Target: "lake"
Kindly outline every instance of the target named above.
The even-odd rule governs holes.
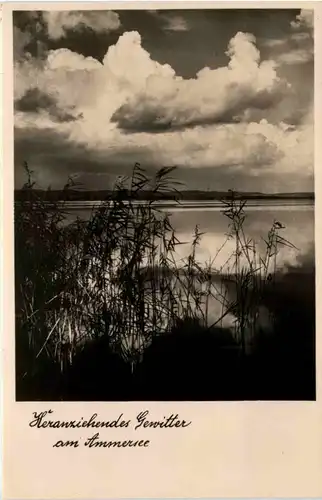
[[[311,263],[314,267],[314,201],[310,199],[290,200],[249,200],[245,206],[246,218],[244,227],[246,236],[255,240],[261,253],[265,251],[265,243],[262,238],[265,238],[274,221],[278,221],[285,227],[280,232],[281,236],[293,244],[296,248],[282,247],[277,257],[277,266],[284,270],[288,265],[299,266],[305,261]],[[223,206],[222,202],[196,201],[182,202],[178,205],[168,201],[163,201],[154,204],[155,207],[170,214],[170,220],[178,238],[183,244],[177,247],[178,260],[189,254],[195,226],[199,225],[199,230],[204,233],[197,251],[197,259],[202,263],[214,257],[218,250],[224,244],[223,248],[216,258],[215,267],[220,268],[235,249],[233,240],[227,240],[229,219],[222,214]],[[84,219],[88,219],[93,208],[99,206],[100,202],[84,201],[67,202],[66,209],[68,213],[67,220],[72,221],[78,216]]]

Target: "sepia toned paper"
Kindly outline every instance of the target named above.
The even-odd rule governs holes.
[[[321,497],[322,440],[320,308],[320,180],[321,34],[321,5],[317,2],[260,2],[58,3],[10,3],[2,6],[3,42],[3,137],[4,333],[4,499],[278,497]],[[255,194],[260,193],[302,193],[301,210],[286,204],[278,212],[266,202],[265,218],[254,201],[249,217],[258,238],[272,216],[277,232],[284,223],[292,241],[291,254],[280,251],[274,264],[302,272],[289,288],[311,306],[310,297],[316,295],[314,357],[297,338],[301,315],[284,294],[279,296],[285,328],[294,324],[294,342],[284,345],[278,357],[271,346],[271,356],[261,357],[250,377],[237,370],[228,385],[231,355],[214,344],[193,344],[187,336],[181,345],[165,344],[162,364],[152,351],[150,363],[132,392],[127,384],[138,366],[129,357],[137,352],[137,340],[125,351],[130,368],[122,383],[118,372],[108,367],[99,342],[92,355],[73,355],[74,344],[57,336],[57,351],[67,345],[66,357],[50,351],[54,334],[66,331],[69,339],[79,336],[78,324],[98,298],[73,303],[73,322],[61,306],[61,320],[46,302],[43,340],[37,345],[30,366],[37,368],[45,353],[72,366],[59,386],[56,378],[65,365],[31,378],[25,359],[34,340],[21,342],[20,273],[37,276],[20,263],[28,261],[29,244],[14,227],[14,216],[24,177],[24,160],[40,187],[63,192],[64,182],[82,183],[87,200],[68,201],[67,206],[74,214],[95,199],[95,191],[110,190],[113,182],[130,174],[136,162],[153,176],[158,168],[177,166],[183,208],[164,198],[182,241],[193,238],[194,223],[211,230],[201,236],[197,259],[212,257],[223,240],[214,237],[219,211],[209,193],[234,191]],[[238,311],[232,308],[217,326],[219,311],[211,300],[202,315],[207,332],[242,331]],[[45,249],[54,261],[60,258],[58,242],[46,232],[35,250]],[[260,316],[266,340],[274,328],[258,302],[256,312]],[[123,273],[121,288],[127,279],[136,292],[133,301],[137,306],[141,288]],[[249,336],[240,344],[246,358],[254,347]],[[40,226],[35,210],[31,214],[32,239]],[[130,264],[131,245],[116,265]],[[315,277],[315,290],[307,285],[307,266]],[[145,334],[147,325],[140,325],[140,311],[134,308],[135,323]],[[26,312],[25,321],[40,317],[36,307]],[[128,309],[123,308],[119,319],[126,331]],[[89,446],[94,434],[108,445]],[[184,245],[177,247],[181,258],[188,257]],[[275,272],[267,268],[264,279],[271,280]],[[234,264],[239,275],[244,264]],[[104,287],[94,282],[96,294]],[[40,289],[49,294],[43,280]],[[162,308],[152,290],[151,297]],[[141,356],[150,349],[148,342]],[[255,374],[263,384],[254,382]],[[261,14],[252,17],[252,9]],[[198,191],[198,203],[192,197]],[[280,196],[274,206],[282,204]]]

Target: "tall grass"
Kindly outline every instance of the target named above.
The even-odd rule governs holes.
[[[229,256],[224,266],[220,270],[221,274],[234,285],[235,293],[235,301],[227,301],[226,296],[222,301],[225,310],[224,315],[228,311],[232,311],[236,317],[235,326],[235,335],[240,343],[243,353],[254,339],[258,328],[259,315],[265,289],[268,282],[274,285],[277,268],[277,255],[282,246],[299,250],[295,246],[281,235],[281,231],[286,228],[281,222],[274,220],[268,234],[262,238],[265,245],[265,251],[260,253],[258,242],[246,235],[245,229],[246,211],[247,200],[238,198],[232,190],[229,198],[222,201],[225,206],[223,213],[229,220],[229,231],[226,240],[233,239],[235,248],[234,252]],[[274,323],[273,315],[270,322]]]
[[[233,192],[223,200],[223,214],[228,220],[228,231],[225,243],[208,263],[197,262],[197,250],[203,236],[197,226],[192,236],[191,251],[187,257],[180,260],[177,252],[179,241],[168,214],[157,208],[158,197],[171,190],[180,204],[180,194],[172,176],[173,167],[164,167],[150,179],[139,164],[135,165],[130,179],[124,178],[117,182],[112,193],[91,214],[89,220],[76,219],[73,223],[65,224],[72,179],[65,185],[60,202],[51,201],[49,189],[48,196],[40,196],[35,187],[29,167],[25,164],[27,180],[23,188],[25,194],[24,201],[17,202],[15,207],[17,379],[41,376],[43,366],[53,365],[63,373],[73,362],[74,358],[86,343],[98,337],[104,336],[113,352],[120,356],[134,370],[153,338],[173,331],[182,319],[197,321],[209,330],[218,325],[222,325],[228,315],[234,318],[233,333],[241,353],[245,355],[258,329],[260,307],[265,283],[269,280],[273,282],[277,267],[276,256],[281,246],[293,246],[281,236],[282,224],[275,220],[265,240],[265,253],[259,252],[258,243],[248,237],[245,231],[246,203]],[[235,249],[222,267],[216,267],[216,259],[229,240],[233,241]],[[212,301],[219,301],[221,312],[215,322],[211,320]],[[153,200],[144,200],[144,190],[153,190]],[[233,289],[233,293],[227,291],[229,287]]]

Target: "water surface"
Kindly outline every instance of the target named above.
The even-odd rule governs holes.
[[[279,221],[284,227],[280,232],[281,236],[297,248],[281,247],[277,259],[277,265],[282,268],[289,265],[301,265],[303,261],[311,261],[314,267],[314,204],[312,200],[303,199],[295,200],[249,200],[245,208],[246,216],[244,227],[246,237],[254,240],[260,253],[265,253],[266,245],[264,241],[274,221]],[[188,201],[178,205],[167,201],[158,203],[156,207],[170,214],[170,220],[178,238],[183,244],[177,247],[178,259],[184,258],[190,251],[195,228],[197,224],[200,232],[204,233],[197,251],[197,258],[200,262],[204,263],[215,256],[219,248],[224,246],[216,258],[215,267],[222,267],[235,248],[234,240],[227,240],[227,234],[229,230],[229,219],[222,214],[223,206],[222,202],[196,201]],[[84,219],[88,219],[95,208],[100,202],[85,201],[67,203],[68,221],[72,221],[78,216]]]

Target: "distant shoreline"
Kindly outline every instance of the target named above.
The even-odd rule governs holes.
[[[303,198],[283,199],[253,199],[246,200],[246,206],[248,211],[266,210],[289,210],[293,209],[302,210],[314,210],[314,199]],[[179,203],[171,200],[154,200],[152,204],[153,209],[164,211],[164,210],[177,211],[224,211],[225,205],[222,201],[216,200],[181,200]],[[99,208],[103,202],[108,206],[108,201],[98,200],[79,200],[77,201],[46,201],[42,202],[46,207],[47,203],[49,207],[54,203],[65,213],[76,211],[91,211]],[[132,207],[139,206],[149,200],[131,200]],[[22,203],[29,203],[26,201],[16,201],[15,205]],[[126,200],[122,202],[126,205]]]
[[[186,203],[203,204],[207,203],[218,204],[225,200],[232,199],[232,192],[212,192],[182,191],[179,193],[168,193],[156,194],[148,191],[144,193],[142,191],[138,197],[132,197],[129,192],[124,192],[124,196],[118,195],[117,199],[125,201],[129,199],[133,202],[152,201],[163,204],[168,203],[172,204],[179,202]],[[57,190],[33,190],[33,194],[40,200],[50,202],[87,203],[97,203],[114,198],[112,191],[90,191],[74,190],[68,189],[67,191]],[[315,193],[310,192],[296,193],[279,193],[275,194],[255,193],[242,193],[234,192],[234,199],[251,202],[257,202],[300,201],[314,201],[315,197]],[[30,200],[28,191],[22,190],[15,190],[14,195],[15,202],[21,202]]]

